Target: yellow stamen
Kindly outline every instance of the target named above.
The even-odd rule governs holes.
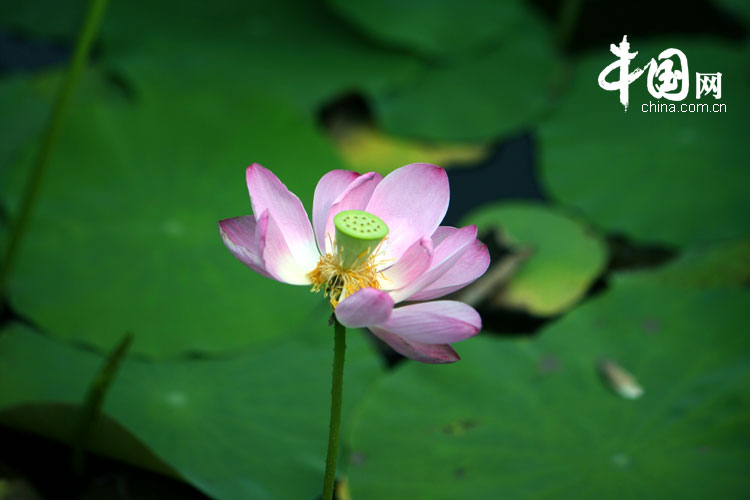
[[[380,252],[375,252],[356,266],[346,269],[342,267],[335,243],[332,245],[334,252],[322,256],[316,268],[307,275],[313,284],[311,291],[315,292],[324,291],[324,297],[328,297],[333,308],[337,306],[340,301],[362,288],[381,288],[379,280],[382,276],[378,270],[375,261]]]

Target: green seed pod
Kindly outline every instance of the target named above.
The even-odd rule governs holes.
[[[336,243],[338,251],[340,265],[345,269],[349,269],[361,265],[376,249],[380,243],[387,235],[389,230],[385,222],[375,215],[359,210],[349,210],[338,213],[334,218],[334,223],[336,230]]]

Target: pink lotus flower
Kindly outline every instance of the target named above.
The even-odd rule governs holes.
[[[397,169],[384,178],[374,171],[363,175],[343,170],[332,170],[320,179],[314,193],[312,227],[301,201],[271,172],[256,163],[247,168],[246,177],[254,215],[220,220],[219,231],[225,244],[235,257],[260,274],[285,283],[312,286],[314,292],[323,290],[330,300],[338,321],[346,327],[366,327],[401,354],[416,360],[429,363],[448,363],[461,359],[449,344],[476,335],[481,330],[481,318],[473,308],[461,302],[447,300],[429,301],[462,288],[480,277],[490,265],[487,247],[477,240],[475,226],[457,228],[440,225],[449,204],[449,182],[443,168],[428,164],[412,164]],[[338,230],[344,230],[362,238],[378,231],[388,235],[363,251],[356,250],[354,259],[343,257],[341,241],[345,236]],[[408,305],[393,306],[406,300]]]

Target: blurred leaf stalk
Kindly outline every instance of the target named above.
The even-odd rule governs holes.
[[[4,309],[7,299],[7,284],[34,210],[45,175],[51,161],[54,148],[60,134],[64,116],[72,94],[79,79],[87,64],[92,45],[96,37],[109,0],[90,0],[86,15],[76,41],[73,56],[68,66],[62,83],[58,91],[44,129],[39,150],[21,199],[17,216],[12,226],[4,257],[0,263],[0,310]]]

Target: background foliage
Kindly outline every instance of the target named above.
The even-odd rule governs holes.
[[[0,330],[0,422],[15,444],[0,447],[0,499],[19,484],[3,467],[20,467],[17,457],[40,445],[30,434],[71,441],[78,409],[96,372],[127,331],[136,339],[109,392],[90,445],[96,453],[182,479],[204,494],[217,499],[315,499],[322,481],[332,340],[326,305],[319,296],[256,276],[231,257],[218,238],[216,220],[250,212],[243,176],[245,165],[256,161],[272,169],[310,209],[315,181],[333,168],[390,170],[418,160],[447,166],[452,186],[451,224],[476,224],[493,253],[493,268],[473,287],[457,296],[479,307],[486,327],[479,337],[456,346],[464,360],[452,366],[431,366],[400,359],[362,331],[350,331],[345,388],[345,453],[339,471],[340,500],[441,498],[746,498],[750,490],[750,427],[748,318],[750,271],[748,167],[745,127],[750,79],[747,8],[742,1],[702,2],[678,12],[644,2],[615,7],[605,2],[501,2],[285,1],[133,2],[111,0],[90,66],[76,91],[12,280]],[[5,241],[86,2],[0,1],[0,246]],[[595,79],[612,58],[607,48],[627,34],[641,66],[670,46],[686,52],[692,73],[722,71],[724,113],[643,113],[634,104],[625,115],[614,93],[601,91]],[[601,369],[605,360],[627,371],[644,393],[634,401],[619,396],[622,383]],[[631,86],[631,103],[648,102],[644,77]],[[55,499],[63,484],[33,480],[41,494]],[[83,478],[80,498],[104,498]]]

